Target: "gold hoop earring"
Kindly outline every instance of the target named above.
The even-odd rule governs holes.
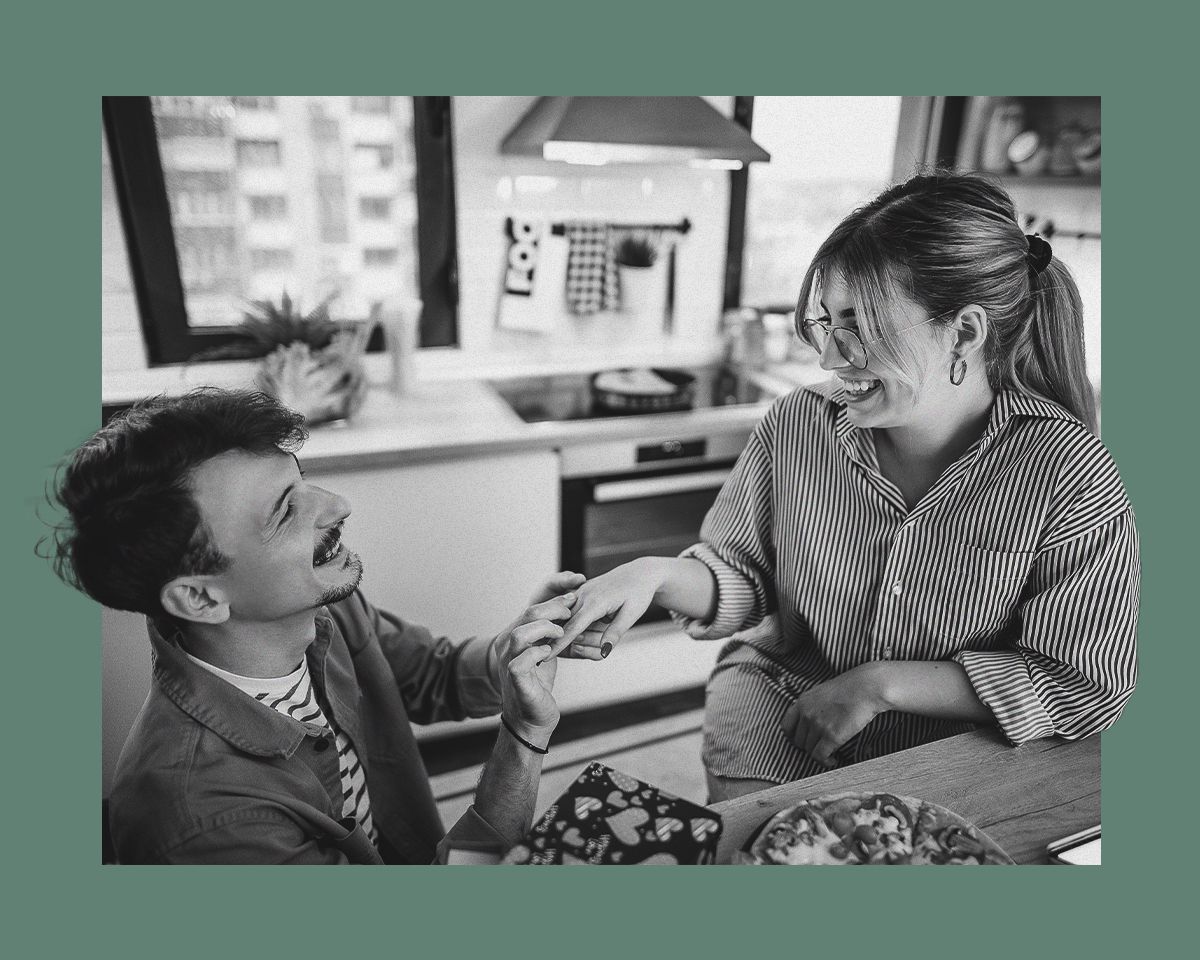
[[[966,376],[967,364],[965,359],[957,358],[951,363],[950,374],[950,383],[956,386],[961,385]]]

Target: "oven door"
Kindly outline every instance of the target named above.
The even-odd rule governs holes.
[[[733,460],[663,470],[563,480],[562,494],[562,568],[577,571],[591,579],[635,558],[647,556],[674,556],[699,541],[700,526],[733,468]],[[639,623],[667,619],[666,611],[654,604]]]

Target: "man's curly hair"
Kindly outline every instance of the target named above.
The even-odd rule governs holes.
[[[139,402],[114,418],[67,458],[48,498],[67,514],[50,535],[50,558],[57,576],[107,607],[162,616],[159,594],[163,585],[181,575],[221,572],[229,561],[214,546],[191,493],[190,480],[193,469],[217,455],[235,450],[259,454],[296,451],[307,437],[303,417],[262,392],[201,388],[179,397],[156,396]]]

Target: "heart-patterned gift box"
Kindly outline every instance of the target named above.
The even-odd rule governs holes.
[[[504,858],[505,864],[703,864],[713,862],[722,827],[721,817],[711,811],[595,761],[587,767],[558,800],[549,807],[524,840]]]

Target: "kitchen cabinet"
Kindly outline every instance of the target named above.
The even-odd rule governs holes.
[[[348,498],[353,511],[345,526],[347,546],[359,553],[364,563],[363,592],[373,603],[455,639],[495,632],[512,620],[541,580],[558,569],[559,483],[558,455],[549,449],[395,467],[323,473],[315,466],[306,470],[311,480]]]

